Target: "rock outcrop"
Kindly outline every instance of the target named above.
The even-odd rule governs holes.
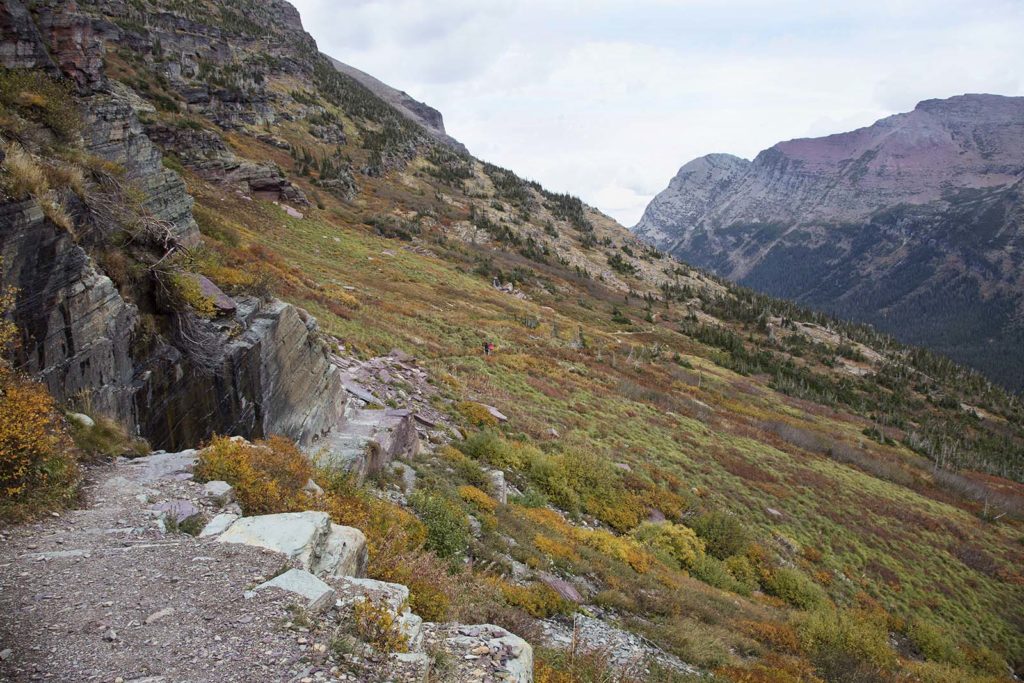
[[[138,317],[135,307],[125,302],[111,280],[98,270],[82,248],[63,230],[45,218],[37,202],[30,200],[0,205],[0,253],[3,265],[0,281],[18,292],[14,314],[21,334],[19,364],[27,371],[41,378],[52,394],[63,399],[87,394],[95,411],[124,419],[127,424],[134,425],[135,364],[131,356],[130,341]]]
[[[819,308],[843,317],[868,322],[908,343],[928,346],[985,371],[993,379],[1015,388],[1024,387],[1024,261],[1024,215],[1021,198],[1024,187],[1024,98],[989,95],[968,95],[922,102],[913,110],[849,133],[779,143],[750,161],[718,153],[684,164],[667,189],[654,198],[634,230],[639,236],[685,261],[757,289]]]
[[[29,201],[0,204],[0,246],[4,267],[1,281],[19,291],[14,316],[22,335],[17,364],[43,379],[58,400],[87,398],[95,411],[111,416],[158,447],[175,449],[195,445],[215,432],[257,437],[279,432],[308,445],[335,426],[347,402],[336,368],[329,362],[311,318],[288,304],[245,298],[234,301],[218,293],[215,304],[221,317],[213,321],[195,320],[190,340],[179,333],[174,314],[147,300],[146,305],[171,333],[141,329],[137,302],[147,298],[146,288],[122,293],[89,255],[107,236],[125,228],[116,216],[98,220],[85,210],[75,220],[83,227],[79,240],[45,218],[37,202]],[[103,77],[101,33],[123,37],[116,26],[78,11],[74,3],[38,4],[31,12],[18,0],[6,0],[0,18],[0,56],[5,67],[45,68],[75,80],[81,96],[67,105],[82,110],[83,150],[123,169],[123,182],[141,190],[142,206],[133,209],[146,224],[159,259],[165,252],[197,245],[200,235],[191,211],[193,202],[180,176],[163,165],[162,155],[145,132],[137,114],[150,110],[135,94]],[[274,190],[275,198],[302,203],[305,198],[275,171],[254,167],[242,175],[251,192]],[[223,50],[218,35],[173,33],[208,55]],[[289,16],[295,11],[283,3],[270,3],[277,13]],[[174,24],[183,18],[159,17],[155,25]],[[235,161],[235,173],[245,166]]]

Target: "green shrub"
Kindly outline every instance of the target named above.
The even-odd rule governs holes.
[[[712,556],[706,555],[691,567],[691,572],[694,577],[718,589],[738,593],[741,589],[740,585],[728,570],[723,562]]]
[[[806,576],[797,570],[785,567],[780,567],[769,572],[763,579],[762,584],[766,591],[795,607],[802,609],[812,609],[824,605],[828,601],[823,589]]]
[[[532,460],[542,455],[541,451],[535,447],[523,442],[507,441],[494,431],[486,430],[474,434],[459,444],[459,449],[469,457],[489,464],[494,467],[505,470],[524,471]]]
[[[957,666],[964,664],[964,656],[950,635],[935,625],[921,618],[914,618],[907,623],[906,635],[924,658],[935,662]]]
[[[737,592],[743,595],[749,595],[759,587],[759,578],[757,570],[746,556],[738,555],[727,558],[724,562],[725,568],[736,581],[738,588]]]
[[[723,561],[730,556],[743,554],[751,542],[750,534],[736,516],[722,511],[711,511],[700,516],[690,525],[705,542],[708,554]]]
[[[458,504],[440,495],[426,493],[418,490],[410,498],[411,505],[427,528],[426,547],[442,558],[455,558],[464,554],[469,545],[469,527],[466,515]]]
[[[471,485],[484,489],[489,483],[489,479],[479,464],[454,447],[444,446],[437,453],[452,467],[459,478]]]
[[[857,610],[839,610],[829,607],[806,614],[798,620],[798,630],[803,648],[821,676],[827,681],[837,683],[856,683],[883,680],[886,673],[896,666],[896,655],[889,646],[887,625],[884,620],[877,615]]]
[[[143,440],[131,437],[121,425],[108,418],[100,416],[94,418],[94,425],[89,427],[74,420],[69,420],[71,435],[76,445],[84,456],[95,458],[111,458],[119,456],[141,456],[149,452],[149,445]]]

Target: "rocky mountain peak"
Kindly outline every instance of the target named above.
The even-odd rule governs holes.
[[[850,290],[867,286],[885,288],[886,277],[877,268],[887,269],[908,297],[930,280],[929,296],[944,297],[935,280],[951,281],[953,271],[967,275],[972,292],[961,292],[965,312],[975,301],[998,302],[1003,322],[1024,311],[1021,287],[1008,264],[1020,261],[1011,244],[1024,238],[1024,230],[1014,210],[1014,188],[1024,176],[1024,97],[972,94],[924,101],[912,111],[893,115],[861,129],[817,138],[794,139],[773,145],[748,162],[726,155],[709,155],[687,163],[647,208],[635,231],[639,236],[689,262],[708,267],[725,276],[840,313],[878,324],[891,331],[905,331],[907,341],[926,344],[943,336],[943,323],[919,321],[930,329],[926,334],[902,317],[895,322],[901,296],[851,297]],[[974,357],[974,344],[966,337],[945,349],[962,360]],[[873,250],[885,243],[901,255],[894,262],[890,254]],[[821,278],[842,280],[836,287],[822,286]],[[998,339],[1008,332],[993,330]],[[1001,328],[999,322],[983,329]]]

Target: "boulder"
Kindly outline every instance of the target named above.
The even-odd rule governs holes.
[[[231,503],[234,499],[234,488],[226,482],[217,480],[219,481],[209,481],[204,486],[204,494],[207,499],[221,506]]]
[[[367,561],[367,548],[365,536],[358,529],[332,524],[326,512],[306,511],[247,517],[243,517],[234,521],[218,538],[218,542],[239,543],[264,548],[284,555],[291,560],[298,562],[301,567],[317,576],[338,577],[364,573]]]
[[[492,416],[499,422],[504,422],[508,421],[508,417],[502,413],[496,408],[492,406],[484,404],[480,404],[488,411],[488,413]]]
[[[149,483],[163,479],[180,478],[178,475],[191,474],[198,457],[198,451],[190,449],[174,453],[159,452],[143,457],[130,460],[129,478],[139,483]]]
[[[162,518],[176,525],[180,525],[187,520],[199,514],[199,510],[191,501],[180,499],[157,504],[152,510],[159,512]]]
[[[233,299],[227,295],[209,279],[202,275],[191,273],[185,273],[185,276],[193,280],[199,288],[202,295],[211,301],[218,315],[230,316],[234,315],[237,309],[237,305]]]
[[[500,470],[493,470],[487,473],[490,480],[491,495],[501,504],[507,504],[508,490],[504,472]]]
[[[88,415],[81,413],[67,413],[67,419],[83,428],[90,429],[95,427],[95,421]]]
[[[293,568],[274,578],[255,587],[254,591],[259,592],[270,588],[274,588],[294,594],[302,598],[305,602],[304,606],[307,611],[313,613],[318,613],[328,608],[332,605],[335,595],[334,589],[311,573],[300,569]]]

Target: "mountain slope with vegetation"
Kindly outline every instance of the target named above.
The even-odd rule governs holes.
[[[21,328],[8,371],[25,383],[41,377],[61,408],[108,415],[156,445],[189,447],[226,433],[257,439],[279,431],[314,450],[332,415],[340,382],[330,358],[416,357],[431,386],[429,395],[389,373],[387,407],[402,410],[417,396],[459,429],[438,429],[415,461],[415,491],[401,490],[383,469],[365,485],[331,473],[320,503],[337,523],[359,526],[369,538],[371,577],[408,584],[416,612],[434,621],[457,619],[500,624],[537,645],[537,681],[605,680],[615,668],[607,656],[557,644],[544,633],[574,613],[642,635],[649,644],[724,681],[1002,680],[1024,665],[1024,547],[1024,409],[1018,399],[971,370],[877,333],[736,286],[670,259],[594,209],[446,145],[332,65],[285,2],[136,0],[80,3],[36,3],[4,17],[5,65],[2,99],[4,216],[26,216],[0,233],[6,284],[14,288],[11,319]],[[309,507],[294,449],[281,448],[271,459],[218,469],[260,513]],[[1,442],[7,496],[23,515],[34,506],[17,488],[44,489],[8,459],[26,451],[22,434]],[[43,233],[67,275],[89,282],[90,306],[80,305],[24,244]],[[626,680],[686,680],[690,673],[646,665],[617,673]],[[120,314],[115,331],[84,323],[96,308]],[[76,372],[70,357],[122,372],[112,392],[109,372]],[[490,487],[494,471],[502,472],[512,494],[502,501]],[[126,446],[88,447],[79,437],[79,453],[121,454]],[[74,455],[69,445],[53,439],[44,452]],[[61,417],[47,407],[50,428],[61,434]],[[94,121],[124,121],[112,133]],[[0,409],[17,410],[9,390]],[[67,497],[60,489],[41,510]]]
[[[667,188],[652,201],[634,231],[662,250],[742,284],[846,318],[872,324],[907,343],[925,346],[976,368],[1013,391],[1024,389],[1024,287],[1020,255],[1024,236],[1021,189],[1024,176],[1024,98],[966,94],[948,99],[922,101],[913,111],[886,118],[869,127],[832,136],[781,142],[749,161],[726,155],[710,155],[685,164]]]

